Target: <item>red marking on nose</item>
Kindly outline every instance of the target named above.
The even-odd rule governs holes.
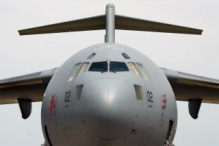
[[[165,107],[167,102],[167,95],[163,95],[163,98],[162,107]]]
[[[52,109],[55,107],[54,102],[54,95],[52,95],[50,103],[50,111],[49,109],[50,116],[52,113]]]
[[[164,95],[164,103],[168,102],[167,101],[167,95]]]

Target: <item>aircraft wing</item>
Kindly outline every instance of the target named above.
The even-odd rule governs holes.
[[[165,74],[171,85],[173,89],[176,99],[176,100],[181,101],[200,100],[202,100],[202,103],[212,103],[219,104],[219,80],[217,79],[208,78],[190,74],[168,69],[162,68],[161,68]]]
[[[45,90],[50,80],[58,68],[54,68],[52,69],[25,75],[11,78],[0,80],[0,104],[7,104],[14,103],[18,103],[18,99],[26,99],[31,101],[32,102],[42,101]]]

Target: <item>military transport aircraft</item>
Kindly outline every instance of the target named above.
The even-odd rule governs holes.
[[[99,146],[115,146],[136,145],[140,146],[163,145],[173,145],[177,124],[177,111],[176,100],[181,101],[188,101],[189,107],[189,112],[192,118],[197,119],[201,103],[219,103],[219,80],[194,75],[164,68],[160,68],[156,65],[146,56],[134,49],[127,46],[115,43],[115,29],[126,30],[160,32],[190,34],[200,35],[202,30],[157,22],[115,15],[115,8],[113,4],[106,5],[106,14],[99,16],[54,24],[22,30],[18,31],[20,35],[40,34],[79,31],[97,30],[106,29],[105,43],[94,45],[80,51],[68,59],[61,67],[7,79],[0,80],[0,104],[18,103],[24,120],[29,117],[31,113],[32,102],[43,101],[41,112],[42,128],[45,140],[45,146]]]

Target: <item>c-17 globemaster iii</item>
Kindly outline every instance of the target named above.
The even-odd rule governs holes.
[[[115,8],[113,4],[106,5],[106,14],[94,17],[26,29],[18,31],[20,35],[40,34],[79,31],[97,30],[106,29],[105,42],[100,44],[94,45],[84,49],[75,54],[59,67],[39,72],[7,79],[0,80],[0,104],[18,103],[24,120],[29,117],[31,113],[32,102],[42,101],[41,117],[42,123],[42,129],[45,140],[45,146],[133,146],[152,146],[168,145],[172,146],[177,126],[177,111],[176,100],[181,101],[188,101],[189,107],[189,112],[192,118],[197,119],[201,103],[219,103],[219,80],[198,76],[164,68],[160,68],[154,63],[148,57],[134,49],[127,46],[115,43],[115,29],[126,30],[161,32],[174,33],[193,34],[200,35],[203,30],[157,22],[115,15]]]

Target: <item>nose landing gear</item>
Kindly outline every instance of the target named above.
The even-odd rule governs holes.
[[[169,122],[168,130],[166,140],[164,143],[164,146],[174,146],[172,139],[174,138],[171,138],[171,134],[173,130],[173,127],[174,121],[170,119]]]
[[[164,144],[164,146],[175,146],[172,142],[171,140],[166,140]]]

